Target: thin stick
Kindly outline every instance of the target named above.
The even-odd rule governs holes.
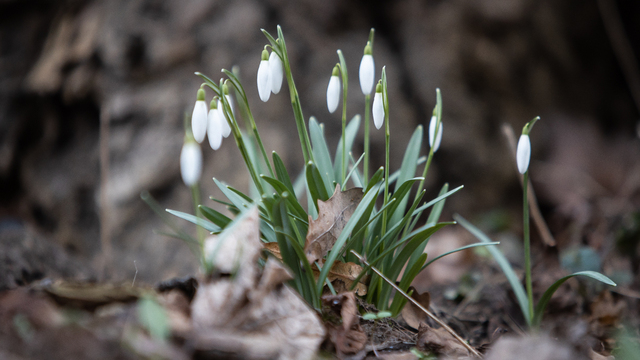
[[[361,262],[372,269],[379,277],[383,279],[397,291],[404,296],[407,300],[411,302],[426,314],[430,318],[447,331],[469,351],[475,356],[479,358],[483,358],[481,354],[458,335],[446,324],[440,320],[428,310],[425,308],[418,302],[408,295],[397,286],[390,280],[385,276],[376,268],[372,266],[359,254],[353,250],[350,252],[355,255]]]
[[[102,250],[102,262],[100,272],[100,276],[103,280],[107,275],[111,259],[111,254],[112,250],[111,241],[110,214],[110,204],[108,198],[107,190],[109,175],[109,165],[110,161],[109,146],[110,122],[110,117],[106,107],[101,110],[100,117],[99,144],[100,150],[100,238]]]
[[[545,245],[553,247],[556,246],[556,242],[547,225],[541,213],[531,181],[529,179],[528,184],[528,201],[532,219]],[[516,157],[516,138],[512,127],[508,124],[503,124],[501,128],[502,132],[506,139],[515,163]],[[523,185],[523,176],[519,174],[521,185]]]

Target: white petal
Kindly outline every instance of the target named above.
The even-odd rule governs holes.
[[[360,64],[359,73],[359,77],[361,89],[364,95],[369,95],[372,91],[374,87],[375,73],[374,58],[369,54],[363,56]]]
[[[434,154],[438,149],[439,149],[442,137],[443,131],[443,123],[441,122],[438,129],[438,133],[435,137],[435,146],[434,143],[434,135],[437,122],[437,118],[436,116],[432,116],[429,127],[429,143],[431,148],[432,146]]]
[[[231,129],[224,113],[223,108],[222,102],[218,99],[217,108],[219,112],[219,120],[221,124],[222,131],[222,135],[225,139],[226,138],[230,135],[231,131]]]
[[[192,115],[191,121],[192,125],[192,132],[195,140],[199,143],[203,141],[206,134],[207,128],[207,110],[208,108],[204,101],[200,100],[196,101]]]
[[[382,93],[376,92],[374,96],[372,114],[373,112],[373,118],[376,129],[380,129],[384,122],[385,113],[383,104]]]
[[[517,158],[517,166],[520,173],[523,174],[527,171],[530,162],[531,150],[531,146],[529,136],[523,134],[520,138],[517,147],[516,160]]]
[[[217,109],[210,109],[208,116],[208,123],[207,134],[211,148],[216,151],[221,145],[222,139],[222,131],[223,133],[222,125],[220,120],[219,113]]]
[[[235,107],[233,105],[232,98],[230,94],[229,95],[225,95],[225,97],[227,101],[228,102],[234,116],[235,118]]]
[[[257,85],[260,99],[264,102],[267,102],[270,96],[271,92],[271,82],[270,77],[269,64],[268,60],[261,60],[258,70],[257,75]]]
[[[278,94],[281,89],[283,81],[283,65],[281,60],[279,56],[275,52],[271,52],[269,59],[269,68],[271,79],[271,90],[274,94]]]
[[[202,153],[198,144],[193,142],[188,142],[183,145],[180,158],[180,164],[182,179],[187,186],[191,186],[197,183],[201,175],[202,167]]]
[[[339,103],[340,97],[340,81],[338,76],[331,76],[330,81],[327,88],[327,104],[329,112],[332,113],[337,109]]]

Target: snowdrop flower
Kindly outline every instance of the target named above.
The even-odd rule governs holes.
[[[339,103],[340,97],[340,89],[339,68],[337,64],[333,69],[332,74],[327,89],[327,104],[329,112],[332,113],[337,109]]]
[[[191,119],[193,137],[199,144],[203,141],[207,131],[207,107],[205,101],[205,92],[203,88],[200,88],[197,93],[197,100],[195,104]]]
[[[261,60],[258,70],[257,75],[257,85],[260,99],[264,102],[267,102],[270,96],[272,87],[269,66],[269,55],[266,49],[262,51]]]
[[[188,138],[185,142],[182,149],[180,159],[181,176],[185,184],[190,187],[198,183],[202,170],[202,154],[199,145],[192,138]]]
[[[437,116],[433,115],[430,121],[429,130],[429,142],[430,146],[433,150],[434,153],[439,149],[441,142],[443,131],[443,124],[441,121],[438,127],[438,132],[436,137],[435,133],[437,122]],[[435,138],[435,144],[433,143]]]
[[[283,64],[279,56],[273,51],[272,51],[269,57],[269,70],[271,78],[271,90],[274,94],[278,94],[281,89],[283,81]]]
[[[530,139],[528,134],[522,134],[518,142],[516,155],[517,165],[518,169],[521,174],[525,174],[527,172],[530,161],[531,152],[531,148]]]
[[[376,127],[376,129],[380,129],[384,122],[385,113],[382,95],[382,85],[379,81],[376,87],[376,92],[374,96],[372,113],[373,115],[374,124]]]
[[[369,95],[372,91],[374,86],[375,72],[374,60],[372,56],[372,51],[371,46],[369,41],[364,50],[364,54],[361,61],[359,71],[359,77],[361,89],[364,95]]]
[[[225,139],[226,138],[230,135],[231,131],[231,129],[224,113],[223,105],[221,100],[219,98],[217,101],[217,108],[219,113],[219,117],[221,125],[222,131],[222,135]]]
[[[218,99],[214,98],[210,104],[210,109],[208,115],[208,121],[207,134],[209,141],[210,146],[213,150],[217,150],[221,146],[223,129],[222,123],[220,118],[219,113],[217,106]]]

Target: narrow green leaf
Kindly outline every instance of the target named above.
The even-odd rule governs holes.
[[[221,228],[225,228],[232,220],[226,216],[215,210],[209,207],[202,205],[198,205],[199,208],[205,218],[206,218]]]
[[[274,151],[272,154],[273,163],[276,171],[276,175],[277,179],[285,185],[291,194],[296,194],[289,175],[283,162],[279,155]]]
[[[454,253],[468,249],[476,247],[480,247],[494,245],[498,245],[501,243],[499,242],[490,242],[488,243],[476,243],[460,247],[450,251],[444,253],[434,258],[428,262],[423,266],[421,270],[423,270],[432,263],[436,261],[441,258]]]
[[[412,282],[422,269],[422,265],[423,265],[427,258],[427,253],[421,253],[417,260],[412,267],[407,267],[408,270],[405,271],[400,282],[399,287],[403,290],[401,291],[407,292]],[[398,315],[408,300],[399,293],[397,291],[392,301],[390,309],[391,312],[394,317]]]
[[[448,197],[462,189],[464,186],[462,185],[442,195],[437,197],[429,202],[423,205],[416,209],[413,213],[414,215],[417,214],[434,205],[440,201],[447,198]]]
[[[348,124],[345,129],[345,136],[346,142],[345,146],[347,154],[352,151],[353,144],[359,129],[360,123],[360,115],[355,115]],[[341,174],[342,168],[342,137],[340,137],[337,147],[333,166],[334,174]]]
[[[166,209],[166,211],[173,215],[188,221],[202,227],[208,231],[215,233],[219,233],[222,229],[218,226],[206,220],[187,213],[182,212],[169,209]]]
[[[499,249],[495,246],[491,245],[492,246],[487,246],[487,248],[498,264],[507,278],[517,298],[519,305],[528,324],[531,325],[532,319],[532,314],[529,313],[529,305],[528,298],[518,276],[515,273],[509,262]],[[455,213],[454,219],[468,231],[474,235],[479,240],[484,243],[491,243],[492,241],[481,231],[459,215]]]
[[[417,165],[417,161],[422,144],[423,132],[422,126],[418,126],[411,137],[409,142],[407,145],[403,159],[398,178],[395,185],[394,192],[397,192],[404,183],[415,176]],[[404,215],[408,201],[408,197],[403,197],[398,203],[397,207],[391,215],[389,224],[397,223]]]
[[[564,277],[558,280],[552,285],[548,288],[539,300],[535,308],[534,313],[532,324],[536,328],[541,322],[544,312],[548,303],[558,288],[565,282],[569,279],[576,276],[585,276],[594,279],[611,286],[617,286],[613,281],[606,276],[600,273],[592,271],[581,271]]]
[[[325,188],[328,193],[333,193],[334,188],[332,185],[335,180],[334,171],[332,166],[329,152],[323,132],[315,117],[312,116],[309,120],[309,131],[315,163],[322,178]]]

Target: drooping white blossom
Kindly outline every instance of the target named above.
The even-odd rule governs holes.
[[[260,99],[264,102],[267,102],[270,96],[272,87],[269,66],[269,55],[266,49],[262,51],[261,61],[258,69],[257,76],[257,85]]]
[[[269,68],[271,80],[271,90],[274,94],[278,94],[281,89],[283,81],[283,64],[281,59],[276,53],[272,51],[269,57]]]
[[[219,112],[217,108],[217,98],[211,101],[208,117],[207,137],[208,136],[210,146],[213,150],[217,150],[221,145],[222,140],[223,136],[223,127],[219,116]]]
[[[373,56],[372,56],[370,43],[367,43],[364,52],[360,65],[359,72],[359,77],[361,89],[364,95],[370,95],[373,90],[374,86],[375,76],[375,68]]]
[[[437,135],[435,135],[436,128],[437,122],[437,116],[433,115],[430,121],[429,130],[429,143],[432,148],[434,153],[439,149],[441,142],[443,131],[443,124],[444,123],[440,122]],[[435,142],[434,140],[435,137]]]
[[[530,139],[528,135],[522,134],[518,142],[516,156],[518,170],[522,175],[528,170],[529,162],[530,164],[531,148]]]
[[[194,139],[199,143],[203,141],[207,131],[207,106],[205,102],[205,93],[204,89],[200,88],[197,93],[197,100],[195,104],[191,119],[192,131]]]
[[[333,70],[327,89],[327,106],[330,113],[334,113],[338,106],[340,98],[340,86],[339,69],[337,64]]]
[[[382,95],[382,86],[380,82],[376,87],[376,94],[375,92],[372,108],[372,112],[374,123],[376,129],[380,129],[384,123],[385,113]]]
[[[218,98],[217,104],[217,108],[219,113],[219,117],[222,129],[222,135],[225,139],[226,138],[230,135],[231,131],[231,127],[230,127],[224,112],[222,101]]]
[[[202,155],[199,144],[191,140],[186,140],[181,151],[180,162],[181,175],[184,182],[188,187],[195,185],[199,180],[202,170]]]

